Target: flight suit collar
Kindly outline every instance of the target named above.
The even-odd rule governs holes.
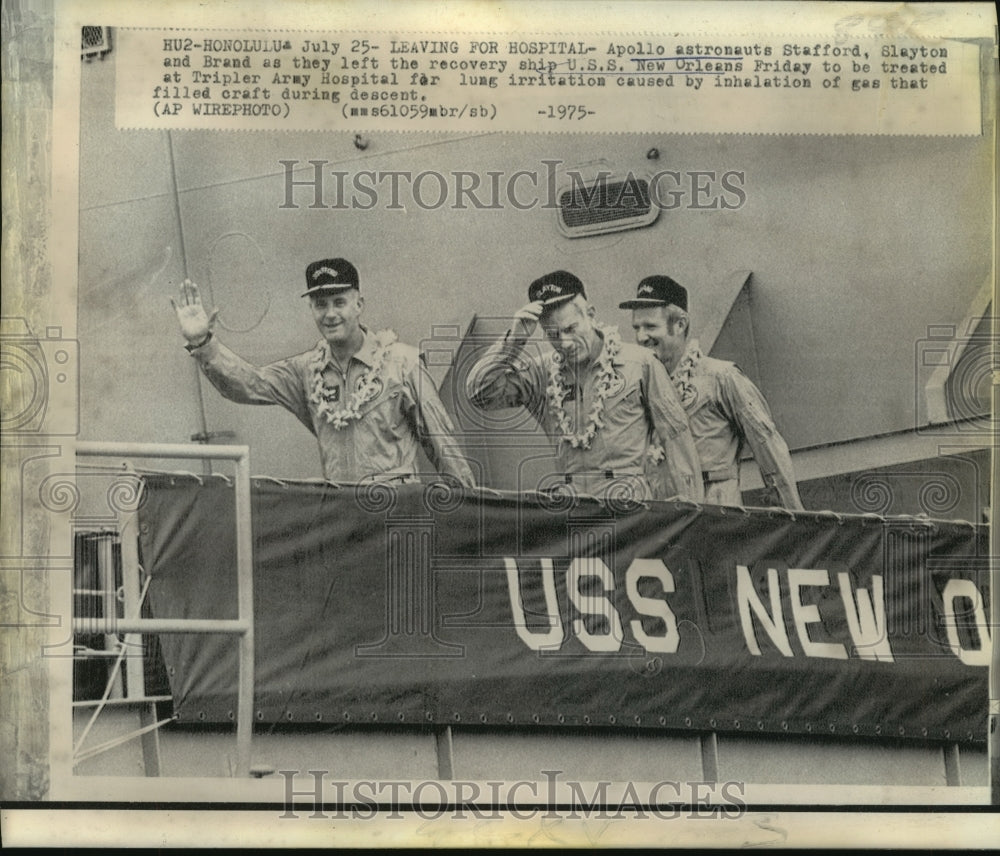
[[[373,367],[375,363],[375,356],[378,349],[378,345],[375,334],[367,328],[362,326],[365,336],[361,347],[355,354],[353,358],[357,359],[366,365],[369,369]]]
[[[361,325],[364,334],[364,338],[361,346],[351,359],[356,359],[361,362],[369,369],[373,367],[378,345],[375,334],[369,329]],[[323,361],[323,368],[328,366],[336,367],[329,345],[323,338],[317,344],[317,348]]]

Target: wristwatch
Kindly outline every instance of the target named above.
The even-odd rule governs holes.
[[[196,344],[189,343],[185,345],[185,348],[189,353],[194,351],[194,350],[202,347],[210,341],[213,335],[210,330],[202,341]]]

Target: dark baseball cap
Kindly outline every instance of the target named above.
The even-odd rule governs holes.
[[[540,277],[530,284],[528,291],[528,297],[531,302],[540,302],[546,307],[553,306],[572,299],[578,295],[586,297],[584,286],[581,280],[573,274],[563,270],[559,270]]]
[[[632,309],[656,306],[675,305],[686,311],[688,306],[687,291],[670,277],[663,275],[652,275],[641,280],[637,287],[636,298],[619,304],[619,309]]]
[[[342,258],[319,260],[308,265],[305,273],[307,289],[301,296],[307,296],[321,292],[333,292],[351,289],[359,289],[359,276],[355,267],[349,262]]]

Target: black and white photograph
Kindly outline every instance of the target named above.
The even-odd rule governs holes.
[[[998,834],[996,543],[990,526],[995,480],[996,13],[992,4],[770,3],[232,3],[217,7],[13,0],[4,3],[3,595],[1,820],[11,844],[403,846],[984,846]],[[104,820],[81,832],[81,805]]]

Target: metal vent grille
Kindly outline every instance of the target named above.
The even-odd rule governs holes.
[[[95,26],[83,26],[81,34],[81,46],[82,58],[87,61],[92,61],[95,57],[102,59],[111,50],[110,37],[110,28]]]
[[[559,225],[562,232],[570,237],[604,233],[645,226],[655,221],[658,215],[658,208],[652,204],[649,183],[646,179],[632,176],[626,179],[610,180],[603,178],[584,185],[577,185],[562,192],[559,197]]]

